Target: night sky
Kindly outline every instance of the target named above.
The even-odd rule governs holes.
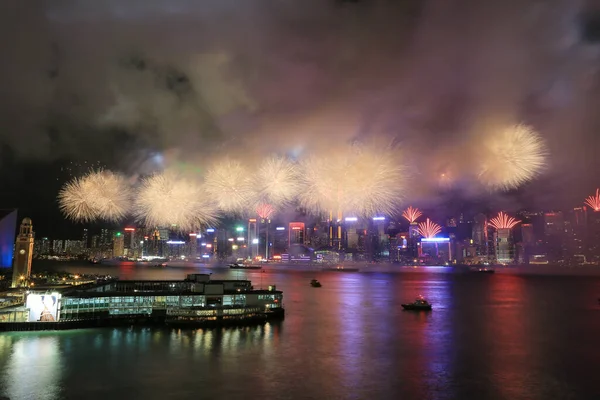
[[[225,154],[254,159],[270,152],[294,154],[363,137],[390,135],[404,145],[406,161],[421,167],[407,200],[449,214],[466,207],[508,209],[573,207],[598,186],[600,115],[597,111],[600,58],[600,1],[545,0],[510,0],[494,2],[474,0],[364,0],[360,1],[296,0],[265,1],[255,0],[87,1],[81,0],[28,2],[9,0],[0,3],[0,145],[0,208],[19,207],[20,217],[31,216],[40,235],[59,236],[73,231],[57,211],[56,194],[66,178],[60,169],[71,162],[96,162],[134,177],[154,169],[158,153],[166,164],[201,164]],[[531,125],[545,138],[551,155],[544,175],[514,192],[500,194],[474,193],[462,186],[449,191],[438,188],[434,177],[451,165],[459,174],[465,170],[460,161],[469,157],[471,137],[491,134],[498,124],[521,122]]]

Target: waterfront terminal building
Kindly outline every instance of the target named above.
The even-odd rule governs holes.
[[[22,305],[16,307],[0,309],[0,331],[15,330],[34,330],[79,328],[123,324],[146,324],[203,326],[210,325],[255,323],[284,318],[283,293],[271,285],[266,289],[254,289],[249,280],[211,280],[210,275],[192,274],[182,281],[111,281],[75,286],[66,285],[60,286],[37,287],[27,291]]]

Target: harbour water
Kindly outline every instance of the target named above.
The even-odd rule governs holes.
[[[212,272],[214,278],[251,279],[256,287],[274,284],[283,291],[287,318],[281,323],[249,328],[206,330],[181,330],[134,328],[0,334],[0,395],[12,400],[27,399],[246,399],[250,398],[301,399],[598,399],[600,394],[596,376],[600,358],[600,304],[600,277],[529,276],[510,274],[451,274],[438,271],[416,273],[374,272],[347,273],[276,269],[265,272],[187,267],[162,269],[125,264],[110,266],[72,265],[52,267],[75,272],[118,275],[123,279],[179,279],[190,272]],[[421,294],[435,305],[431,313],[404,312],[399,305]],[[312,288],[308,282],[317,277],[324,287]]]

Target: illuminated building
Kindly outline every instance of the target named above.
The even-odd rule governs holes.
[[[565,226],[562,212],[549,212],[544,214],[544,249],[548,259],[551,262],[558,262],[564,260],[565,253],[564,249],[565,245]]]
[[[27,283],[31,273],[31,266],[33,254],[34,242],[34,233],[32,227],[32,222],[30,218],[23,218],[15,244],[15,255],[13,267],[12,288],[17,287]]]
[[[593,259],[597,262],[600,258],[600,211],[594,211],[590,210],[588,214],[587,229],[587,253],[590,259]]]
[[[50,243],[49,238],[45,237],[41,239],[36,239],[34,242],[34,257],[42,255],[49,255],[50,253]]]
[[[99,246],[100,240],[100,236],[98,235],[92,235],[91,240],[91,248],[94,249],[98,248]]]
[[[184,326],[208,323],[213,325],[221,323],[252,322],[262,323],[266,320],[284,318],[283,293],[274,286],[268,286],[268,289],[253,289],[251,280],[211,280],[210,275],[190,274],[185,281],[129,281],[119,280],[79,286],[66,285],[31,288],[27,293],[25,301],[26,312],[21,308],[9,310],[0,309],[0,322],[25,322],[36,323],[55,322],[59,324],[65,322],[72,328],[110,325],[120,320],[130,325],[133,318],[140,324],[160,322],[172,325],[180,324]],[[14,324],[6,325],[2,324],[0,330],[10,330]],[[56,325],[50,325],[48,329],[57,329]],[[44,329],[42,324],[34,330]]]
[[[536,243],[534,229],[533,225],[529,223],[525,223],[521,225],[521,236],[522,242],[521,251],[519,254],[519,262],[528,263],[530,257],[534,252],[535,245]]]
[[[258,229],[257,218],[250,218],[248,221],[248,241],[247,245],[249,246],[249,254],[253,259],[259,255],[259,248]]]
[[[506,264],[514,262],[515,258],[514,259],[515,253],[512,232],[512,228],[503,228],[499,229],[496,229],[493,235],[494,235],[495,251],[496,261],[503,264]]]
[[[288,249],[294,244],[300,244],[304,245],[305,229],[305,224],[302,222],[290,222],[288,226]]]
[[[52,245],[52,250],[54,254],[54,255],[58,255],[62,253],[63,253],[64,249],[63,240],[53,240]]]
[[[489,253],[488,245],[489,247],[488,238],[489,238],[488,234],[487,217],[483,214],[477,214],[474,218],[474,222],[472,226],[472,235],[473,243],[477,249],[478,256],[487,256]]]
[[[409,225],[409,231],[408,233],[410,238],[419,238],[420,236],[420,235],[418,227],[418,223],[414,222]]]
[[[89,244],[88,233],[88,229],[83,228],[82,240],[82,244],[84,249],[87,249]]]
[[[452,258],[451,242],[449,238],[434,237],[432,238],[421,238],[418,248],[419,256],[420,258],[424,258],[431,262],[442,263],[448,263]]]
[[[113,256],[114,258],[123,257],[125,248],[124,247],[124,236],[121,232],[117,232],[114,237],[113,240]]]
[[[0,268],[8,268],[12,267],[14,251],[15,236],[17,219],[17,210],[12,209],[10,210],[0,210]]]
[[[330,220],[328,228],[330,233],[328,234],[329,240],[329,246],[335,249],[341,250],[342,246],[342,227],[339,222],[335,222]]]
[[[197,252],[198,246],[198,240],[199,238],[197,233],[190,233],[189,236],[189,255],[192,260],[196,260],[198,251]],[[203,242],[204,246],[202,247],[206,247],[207,242]],[[211,247],[212,249],[212,245],[211,243]]]
[[[357,230],[358,218],[354,217],[345,217],[345,243],[342,244],[342,247],[346,249],[356,250],[358,246],[358,234]]]
[[[128,250],[133,249],[137,247],[135,240],[135,228],[124,228],[123,238],[124,244],[124,249]]]
[[[272,256],[279,256],[286,251],[289,241],[289,237],[286,227],[282,226],[276,226],[272,236],[273,241],[273,245]]]

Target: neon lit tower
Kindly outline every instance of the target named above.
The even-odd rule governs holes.
[[[489,225],[495,228],[494,238],[495,252],[497,262],[504,264],[514,262],[514,246],[512,232],[513,227],[521,222],[512,217],[509,217],[506,213],[501,212],[495,217],[489,220]]]

